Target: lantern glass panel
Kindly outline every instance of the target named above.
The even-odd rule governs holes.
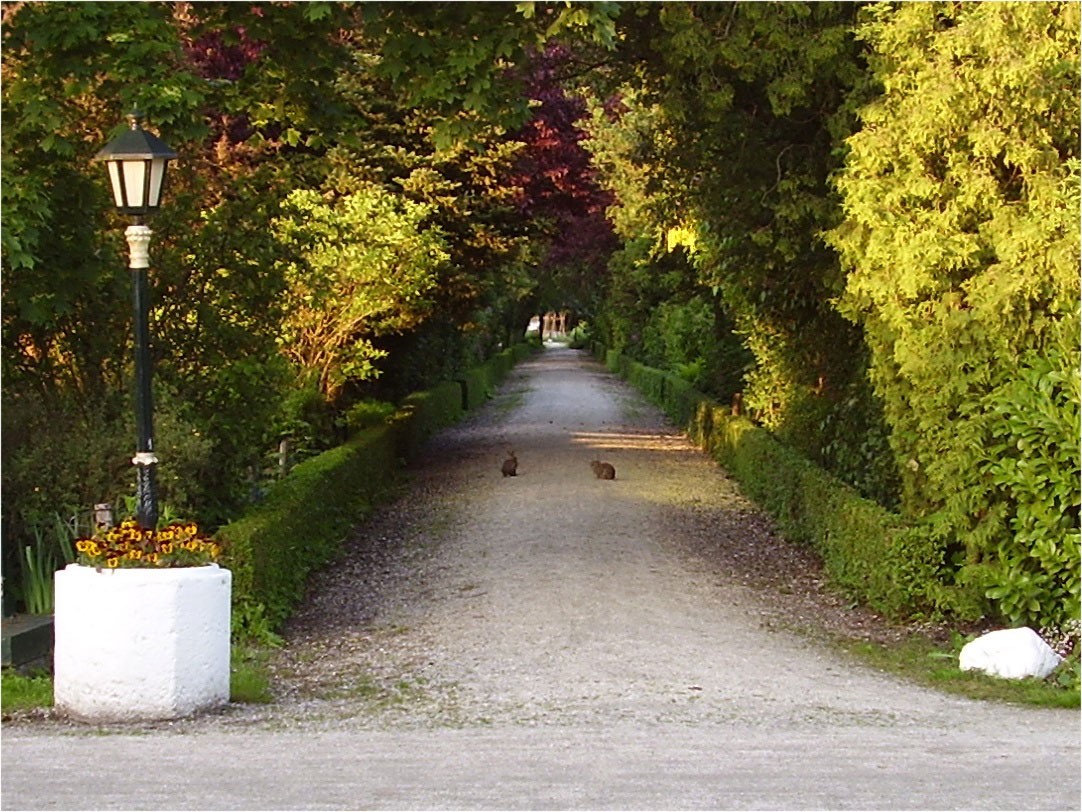
[[[150,161],[150,179],[149,194],[147,200],[149,208],[156,209],[160,206],[160,201],[165,175],[167,160],[159,158]]]
[[[148,161],[142,160],[124,160],[122,164],[125,192],[127,199],[125,205],[131,208],[143,208],[145,204],[147,165]]]
[[[126,205],[123,182],[121,177],[120,168],[121,164],[117,161],[109,161],[107,164],[115,205],[119,208],[124,208]]]

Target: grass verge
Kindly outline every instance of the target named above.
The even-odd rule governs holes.
[[[235,703],[250,704],[265,704],[273,701],[270,672],[267,665],[270,657],[270,650],[260,646],[240,644],[233,646],[231,658],[230,693],[230,701]]]
[[[246,645],[236,645],[231,649],[230,702],[245,704],[265,704],[273,701],[268,663],[270,652],[268,648]],[[0,675],[0,705],[4,714],[20,711],[49,708],[53,706],[53,679],[47,672],[24,674],[13,669],[5,668]]]
[[[957,666],[959,650],[966,640],[956,639],[948,652],[942,644],[922,635],[912,635],[902,641],[889,644],[865,641],[841,640],[838,644],[843,650],[871,667],[930,688],[979,700],[1052,708],[1080,708],[1080,660],[1078,650],[1047,679],[1004,680],[973,672],[963,672]],[[261,704],[273,701],[269,668],[270,648],[242,643],[232,648],[230,701],[243,704]],[[0,705],[4,714],[53,707],[53,684],[51,676],[44,672],[24,674],[5,667],[0,675]],[[363,676],[349,693],[383,705],[391,705],[424,696],[423,683],[413,684],[401,682],[389,687]]]
[[[930,688],[979,700],[1052,708],[1078,708],[1080,704],[1079,677],[1079,655],[1077,650],[1045,680],[1033,678],[1017,680],[1000,679],[978,672],[964,672],[958,666],[958,655],[966,640],[960,638],[954,641],[950,650],[945,650],[942,644],[921,635],[914,635],[900,642],[888,644],[864,641],[842,641],[841,647],[856,658],[877,669]]]
[[[53,684],[51,676],[46,673],[21,674],[12,669],[5,668],[0,676],[0,705],[4,714],[16,711],[31,710],[39,708],[47,708],[53,706]]]

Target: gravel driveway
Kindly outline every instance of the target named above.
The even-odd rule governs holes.
[[[346,562],[319,576],[273,662],[279,701],[182,722],[92,732],[58,722],[8,725],[3,732],[3,808],[304,809],[335,808],[1080,808],[1079,713],[973,702],[915,687],[855,663],[823,641],[832,632],[880,638],[895,633],[871,615],[850,608],[823,587],[814,557],[782,541],[722,470],[685,441],[630,389],[581,352],[551,348],[515,369],[492,403],[432,441],[401,497],[358,529]],[[597,480],[588,465],[596,457],[615,465],[615,481]],[[518,476],[504,478],[499,469],[509,447],[519,458]]]

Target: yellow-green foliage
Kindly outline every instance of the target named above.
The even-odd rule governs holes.
[[[376,337],[418,326],[432,308],[432,293],[437,286],[440,267],[449,260],[448,247],[439,230],[424,226],[435,208],[391,195],[379,184],[361,182],[353,192],[328,204],[326,195],[316,190],[293,190],[283,203],[283,215],[273,223],[287,252],[291,249],[300,257],[281,264],[287,284],[287,314],[280,339],[283,351],[301,370],[318,378],[320,390],[331,396],[350,380],[366,380],[377,375],[376,362],[387,354],[372,342]]]
[[[1078,618],[1078,389],[1077,385],[1079,272],[1079,4],[1043,3],[873,4],[865,8],[861,35],[871,49],[870,64],[882,94],[860,111],[863,127],[848,140],[849,155],[836,184],[843,196],[844,220],[831,236],[849,271],[839,309],[864,328],[875,389],[882,401],[902,482],[902,510],[908,517],[929,521],[951,577],[986,601],[979,611],[1040,625]],[[1011,408],[1019,397],[1028,405]]]

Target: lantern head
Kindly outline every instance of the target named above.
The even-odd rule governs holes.
[[[123,214],[140,216],[154,213],[160,206],[168,162],[177,157],[176,153],[161,140],[141,127],[139,114],[133,113],[128,116],[130,128],[111,141],[96,154],[95,160],[106,161],[117,211]]]

